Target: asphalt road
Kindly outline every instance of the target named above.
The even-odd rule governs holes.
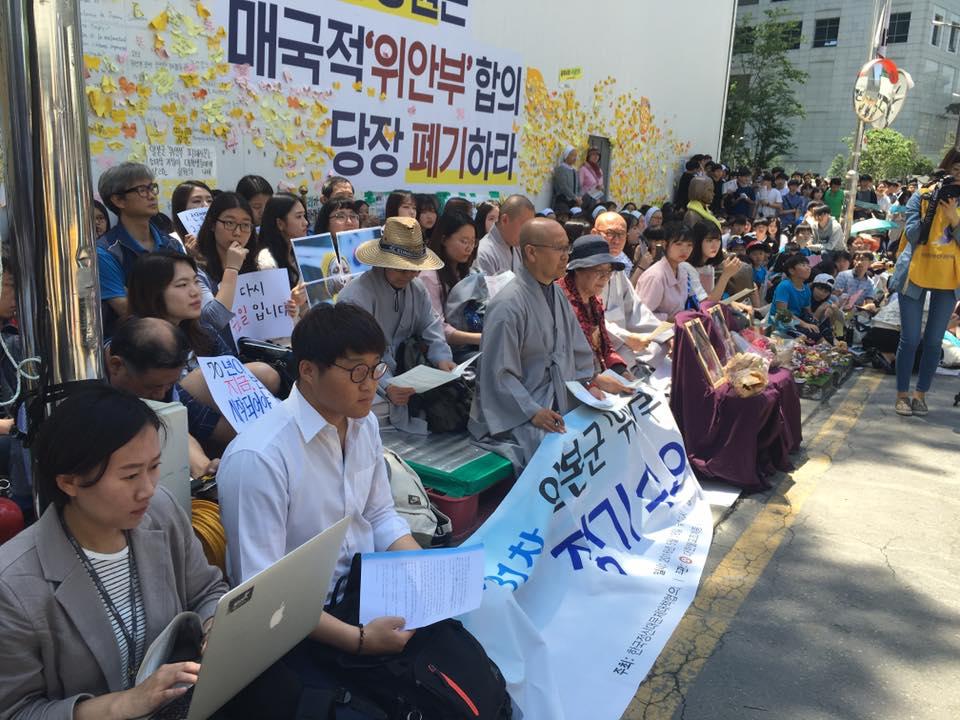
[[[954,720],[960,716],[960,408],[951,407],[960,378],[938,376],[928,400],[931,412],[926,418],[901,418],[894,413],[894,378],[869,371],[861,372],[804,424],[805,448],[794,474],[779,477],[773,491],[745,498],[719,524],[697,598],[623,717],[628,720],[904,720]]]

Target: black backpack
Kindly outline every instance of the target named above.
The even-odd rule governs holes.
[[[358,656],[324,648],[329,654],[325,666],[336,676],[342,687],[338,689],[339,704],[353,707],[374,718],[386,720],[511,720],[512,707],[503,676],[477,640],[456,620],[450,619],[417,630],[400,655]],[[357,624],[359,611],[360,555],[355,554],[342,600],[328,606],[327,612],[350,624]],[[382,713],[378,714],[371,705]]]

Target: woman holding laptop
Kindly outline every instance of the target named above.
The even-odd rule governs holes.
[[[166,490],[157,487],[162,441],[162,423],[152,409],[132,395],[105,385],[82,390],[65,400],[43,425],[34,448],[37,459],[35,482],[49,503],[39,521],[0,547],[0,719],[42,718],[70,720],[139,718],[184,694],[197,679],[201,665],[193,661],[162,665],[139,685],[134,682],[146,649],[177,614],[188,609],[197,613],[208,630],[219,599],[228,589],[219,570],[209,564],[185,514]]]

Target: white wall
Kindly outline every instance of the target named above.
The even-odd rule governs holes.
[[[678,142],[690,143],[685,157],[698,152],[719,155],[736,0],[685,0],[669,3],[629,0],[500,0],[475,0],[473,32],[484,43],[519,49],[528,65],[539,67],[548,86],[559,88],[559,68],[582,66],[584,78],[567,83],[584,107],[592,109],[594,84],[609,76],[616,78],[615,94],[627,93],[648,98],[656,120],[667,125]],[[658,153],[664,173],[655,185],[655,196],[670,195],[674,176],[683,170],[680,157],[673,152]],[[549,203],[549,193],[545,188],[537,198],[538,208]],[[616,197],[620,202],[652,200],[654,196],[634,198]],[[610,109],[602,106],[600,115],[609,117]],[[614,148],[614,164],[618,159]]]

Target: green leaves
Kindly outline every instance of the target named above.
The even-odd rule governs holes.
[[[722,157],[734,164],[745,164],[755,168],[768,167],[773,159],[793,149],[792,134],[793,120],[804,116],[804,108],[796,98],[795,86],[807,79],[807,73],[795,67],[788,56],[789,51],[803,42],[796,21],[784,19],[790,13],[779,9],[766,11],[764,20],[756,24],[743,23],[736,29],[729,91],[726,105]]]

